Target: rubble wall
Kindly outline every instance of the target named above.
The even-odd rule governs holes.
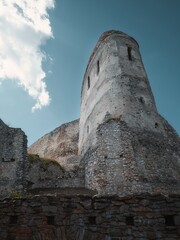
[[[10,195],[15,192],[24,192],[26,187],[25,176],[27,172],[27,138],[23,131],[21,129],[17,128],[11,128],[9,127],[0,120],[0,197],[2,198],[6,196]]]
[[[180,239],[180,197],[176,195],[165,198],[160,195],[142,195],[133,197],[119,198],[115,197],[111,198],[100,198],[88,196],[37,196],[27,199],[7,199],[0,202],[0,239],[3,240],[35,240],[68,240],[134,240],[139,239],[148,240],[152,239],[161,240],[176,240]]]

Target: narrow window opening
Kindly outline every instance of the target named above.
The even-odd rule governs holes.
[[[55,223],[55,217],[53,216],[47,216],[47,224],[50,225],[54,225]]]
[[[88,217],[88,220],[90,224],[95,225],[96,223],[96,217],[95,216],[92,216]]]
[[[107,156],[105,154],[104,158],[107,159]]]
[[[87,127],[87,133],[89,133],[89,124]]]
[[[99,59],[97,62],[97,74],[99,74],[100,70],[100,68]]]
[[[122,154],[121,152],[120,157],[123,157],[123,153]]]
[[[140,97],[139,99],[141,103],[144,103],[144,101],[143,97]]]
[[[128,225],[133,226],[134,224],[134,217],[133,216],[130,216],[126,217],[126,225]]]
[[[128,53],[128,57],[129,61],[132,61],[132,49],[129,45],[127,49]]]
[[[158,124],[159,123],[155,122],[155,128],[158,128]]]
[[[88,90],[90,87],[90,77],[88,75]]]
[[[17,224],[18,218],[16,215],[12,215],[14,216],[10,216],[9,223],[12,224]]]
[[[2,162],[15,162],[15,159],[13,158],[8,159],[2,158]]]
[[[168,226],[174,226],[175,224],[174,220],[174,216],[170,215],[166,216],[164,216],[165,220],[165,224]]]

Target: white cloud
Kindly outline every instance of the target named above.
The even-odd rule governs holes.
[[[47,57],[40,49],[41,45],[49,38],[53,37],[47,10],[54,7],[54,0],[0,0],[0,80],[14,79],[21,86],[27,91],[29,95],[35,99],[37,104],[31,110],[40,109],[44,106],[48,105],[50,101],[50,97],[44,80],[46,75],[42,68],[42,61]]]

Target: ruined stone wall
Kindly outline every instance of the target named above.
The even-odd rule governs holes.
[[[79,126],[79,120],[76,120],[69,123],[64,124],[44,136],[37,141],[28,148],[28,152],[31,154],[38,154],[40,157],[45,158],[43,157],[48,158],[56,160],[58,163],[66,169],[70,170],[79,165],[80,159],[77,155],[78,153],[78,148]]]
[[[25,176],[27,172],[27,140],[26,136],[22,130],[21,129],[11,128],[6,125],[0,119],[0,197],[2,198],[6,196],[8,196],[15,192],[24,192],[26,187]]]
[[[28,185],[27,190],[29,192],[45,189],[46,191],[57,188],[84,188],[84,168],[79,167],[75,168],[72,170],[66,170],[57,162],[55,160],[40,158],[36,155],[29,155],[28,158],[29,163],[28,166],[26,178],[27,184]]]
[[[169,137],[167,138],[158,133],[153,133],[150,131],[139,131],[139,129],[129,128],[125,122],[118,119],[111,119],[99,126],[97,130],[97,142],[96,146],[89,149],[84,157],[83,161],[85,162],[85,187],[90,189],[97,190],[99,195],[115,195],[123,196],[142,193],[162,194],[165,195],[180,193],[180,142],[179,138],[174,131],[164,119],[164,127],[166,127],[166,132]]]
[[[27,199],[6,199],[0,202],[0,240],[8,240],[56,240],[131,240],[176,240],[180,240],[180,197],[176,195],[165,198],[159,195],[152,196],[148,195],[144,195],[124,198],[99,198],[83,195],[85,196],[37,196]]]

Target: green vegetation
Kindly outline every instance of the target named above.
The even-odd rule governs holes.
[[[22,198],[22,193],[16,191],[12,191],[14,192],[11,192],[10,196],[12,196],[10,197],[14,199],[18,199]]]

